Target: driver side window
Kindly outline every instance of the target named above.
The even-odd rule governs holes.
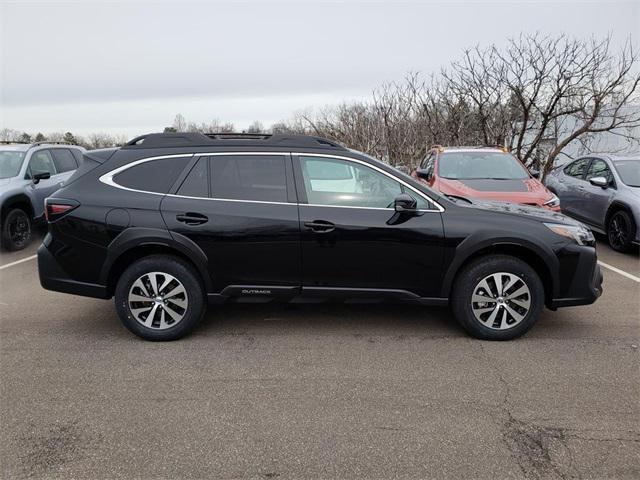
[[[48,150],[41,150],[32,154],[27,172],[27,177],[32,178],[34,174],[48,172],[52,176],[56,174],[54,163],[51,155]]]
[[[338,159],[322,157],[310,157],[300,156],[300,162],[308,203],[317,205],[379,208],[393,208],[394,199],[402,192],[402,187],[400,183],[369,167],[357,163]]]

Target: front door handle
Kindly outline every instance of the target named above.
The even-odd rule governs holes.
[[[200,225],[205,223],[208,221],[208,217],[202,214],[198,213],[190,212],[185,213],[176,215],[176,220],[183,223],[187,225]]]
[[[304,222],[304,226],[316,233],[327,233],[331,232],[335,230],[335,224],[327,221],[321,220],[316,220],[312,222]]]

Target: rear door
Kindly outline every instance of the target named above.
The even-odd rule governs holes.
[[[289,153],[217,153],[198,157],[182,183],[163,199],[161,206],[162,214],[170,231],[186,236],[199,245],[208,258],[208,268],[215,291],[231,295],[273,296],[293,294],[299,287],[301,280],[298,212]]]
[[[582,209],[581,201],[584,202],[584,191],[585,183],[584,176],[591,160],[590,158],[583,158],[575,161],[564,167],[558,179],[559,184],[556,192],[560,198],[562,211],[575,216],[579,216]]]
[[[583,206],[580,211],[580,215],[584,220],[593,225],[603,229],[607,210],[612,201],[616,191],[616,187],[612,172],[607,164],[604,160],[594,157],[587,171],[585,178],[585,183],[583,192],[584,198]],[[589,180],[596,177],[603,177],[607,179],[609,183],[606,189],[592,184]]]
[[[56,180],[60,185],[60,183],[64,184],[78,167],[77,160],[70,150],[65,148],[55,148],[50,150],[51,152],[56,169]]]
[[[300,154],[294,157],[297,190],[299,194],[303,276],[303,292],[333,292],[339,295],[350,296],[393,294],[403,295],[407,292],[420,296],[437,297],[440,289],[443,252],[443,229],[441,215],[435,206],[392,176],[364,162],[348,158],[316,154]],[[394,199],[404,191],[418,200],[421,211],[416,215],[399,217],[393,207]]]

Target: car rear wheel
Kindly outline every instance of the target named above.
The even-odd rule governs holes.
[[[528,264],[515,257],[504,255],[480,257],[463,269],[458,276],[454,286],[452,298],[452,309],[456,318],[464,329],[474,337],[487,340],[507,340],[519,337],[528,331],[536,322],[544,305],[544,291],[540,278]]]
[[[14,208],[9,211],[3,220],[1,233],[2,245],[6,250],[12,251],[21,250],[28,246],[31,240],[31,222],[28,214],[20,208]]]
[[[635,237],[635,232],[636,226],[630,215],[625,210],[619,210],[610,217],[607,227],[607,235],[609,243],[614,250],[621,252],[629,252],[632,248],[632,242]]]
[[[191,332],[200,322],[206,310],[206,305],[204,291],[197,274],[191,265],[179,258],[166,255],[152,255],[144,258],[134,263],[123,272],[116,286],[115,299],[117,311],[122,322],[131,332],[147,340],[158,341],[176,340]]]

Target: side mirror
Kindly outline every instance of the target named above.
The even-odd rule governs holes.
[[[417,201],[411,196],[405,193],[404,193],[397,196],[394,201],[394,208],[397,213],[417,212]]]
[[[608,187],[609,183],[609,182],[605,177],[597,176],[599,177],[594,177],[589,179],[590,183],[595,186],[603,188],[603,189]]]
[[[424,169],[416,169],[415,172],[417,177],[425,180],[429,180],[430,177],[429,172],[428,170]]]
[[[541,178],[540,177],[540,171],[536,170],[531,170],[530,172],[533,177],[537,179]]]
[[[39,180],[49,179],[51,175],[50,172],[37,172],[33,174],[32,178],[33,184],[37,184],[41,181]]]

